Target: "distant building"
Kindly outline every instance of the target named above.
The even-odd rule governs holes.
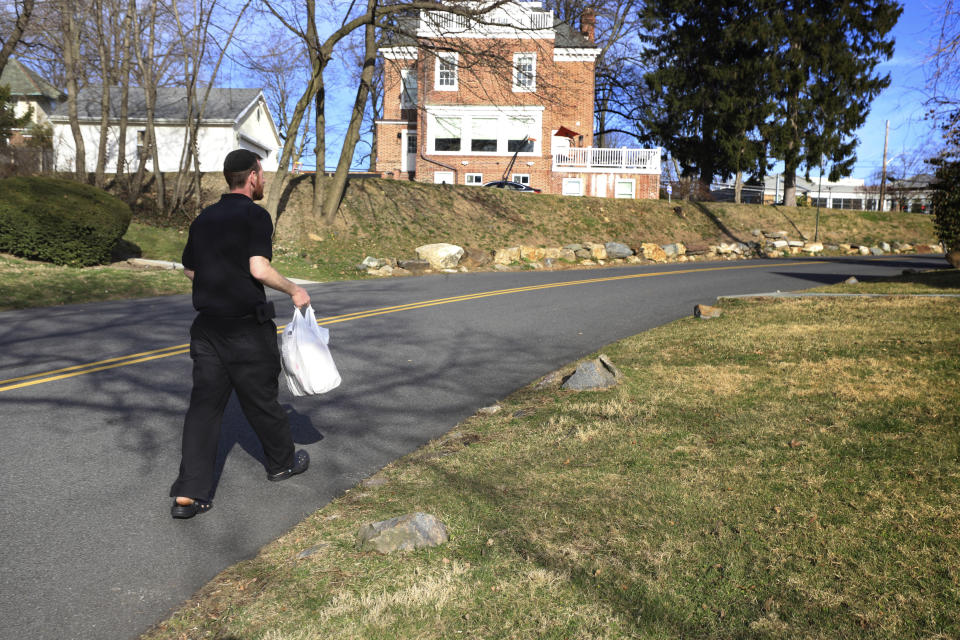
[[[39,124],[47,123],[49,116],[65,98],[65,94],[25,65],[16,58],[11,56],[3,70],[0,80],[0,85],[8,86],[14,103],[15,116],[21,116],[33,109],[32,122]]]
[[[867,185],[863,179],[855,178],[845,178],[834,182],[815,178],[807,180],[799,176],[796,179],[796,194],[798,199],[806,198],[807,205],[824,208],[877,211],[880,194],[880,185]],[[915,213],[931,213],[932,192],[930,186],[933,176],[922,174],[917,176],[900,180],[888,177],[884,197],[883,211],[907,211]],[[783,180],[782,173],[764,177],[764,204],[782,204],[784,195]]]
[[[657,198],[659,193],[660,149],[594,148],[593,137],[595,61],[601,50],[594,43],[594,19],[589,13],[583,16],[581,32],[560,21],[538,1],[514,2],[499,6],[479,22],[462,15],[440,11],[422,11],[409,23],[406,36],[380,49],[384,60],[384,103],[382,120],[377,121],[377,170],[386,177],[424,182],[478,185],[504,178],[557,194],[631,198]],[[488,63],[493,59],[501,60],[499,69]]]
[[[255,89],[213,88],[205,106],[198,133],[199,170],[205,172],[222,171],[223,157],[231,150],[244,148],[259,154],[263,158],[262,165],[265,171],[276,171],[281,140],[261,90]],[[157,91],[154,119],[161,172],[179,172],[186,139],[187,115],[186,89],[160,87]],[[153,171],[152,157],[144,147],[146,136],[146,104],[144,90],[131,86],[128,98],[128,124],[124,154],[126,165],[133,171],[138,165],[141,152],[146,154],[146,169]],[[92,86],[80,90],[78,97],[79,122],[84,142],[87,169],[91,171],[96,165],[100,139],[101,87]],[[53,141],[56,170],[73,171],[75,161],[75,144],[69,121],[67,105],[62,103],[49,118],[53,126]],[[110,111],[106,166],[108,173],[115,172],[120,150],[118,146],[121,94],[120,87],[110,87]]]

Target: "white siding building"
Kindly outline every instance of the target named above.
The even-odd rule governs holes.
[[[221,172],[224,156],[231,150],[243,148],[253,151],[263,158],[262,164],[264,171],[276,171],[281,140],[261,90],[216,88],[211,90],[198,133],[199,169],[203,172]],[[185,88],[158,88],[154,119],[160,168],[164,172],[179,172],[186,140],[187,104]],[[78,105],[81,133],[84,141],[87,170],[92,171],[96,165],[100,138],[100,87],[86,87],[79,92]],[[143,90],[132,86],[129,91],[128,122],[124,157],[129,170],[136,169],[146,134],[146,104]],[[67,104],[63,102],[49,118],[53,128],[53,142],[56,171],[73,171],[75,162],[75,144],[69,121]],[[111,87],[106,169],[108,173],[115,172],[120,151],[118,142],[121,98],[119,87]],[[153,171],[153,161],[147,154],[146,169]]]

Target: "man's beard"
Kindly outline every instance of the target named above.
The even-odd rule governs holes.
[[[255,201],[262,200],[264,196],[264,180],[259,180],[253,190],[251,199]]]

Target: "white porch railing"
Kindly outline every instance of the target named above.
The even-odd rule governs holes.
[[[555,151],[553,155],[553,170],[569,170],[593,172],[622,172],[652,174],[660,174],[660,149],[602,148],[572,148]]]
[[[489,35],[528,30],[541,30],[553,28],[553,11],[540,12],[526,11],[509,11],[501,7],[475,19],[459,14],[436,11],[425,11],[421,13],[420,35],[446,36],[451,35]]]

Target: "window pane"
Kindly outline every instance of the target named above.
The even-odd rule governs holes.
[[[459,117],[437,117],[435,121],[437,128],[435,134],[435,150],[440,151],[459,151],[461,148],[461,133],[462,119]]]
[[[534,56],[531,54],[524,54],[515,57],[514,83],[517,87],[531,89],[534,87]]]
[[[417,138],[416,134],[409,134],[408,132],[407,139],[407,153],[416,153],[417,149]]]
[[[456,87],[456,65],[454,56],[445,55],[440,57],[438,69],[438,85],[448,87]]]
[[[532,138],[536,137],[535,125],[536,121],[531,118],[516,118],[510,117],[507,122],[508,152],[534,152],[534,144],[532,140],[523,141],[524,137]]]
[[[530,185],[530,174],[513,174],[512,180],[520,184],[526,185]]]
[[[402,80],[401,108],[411,108],[416,106],[417,94],[417,79],[414,70],[406,70],[401,72]]]
[[[471,150],[477,152],[497,152],[497,130],[498,118],[489,118],[473,117],[471,123]]]

